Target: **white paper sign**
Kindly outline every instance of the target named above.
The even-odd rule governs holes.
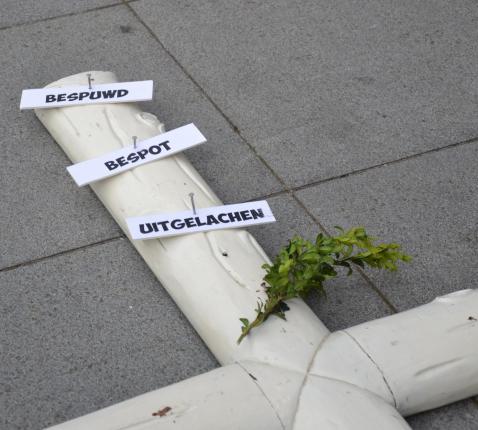
[[[153,99],[153,80],[141,81],[112,83],[93,85],[90,90],[88,85],[76,86],[43,88],[39,89],[29,89],[23,90],[20,105],[20,109],[54,108],[58,107],[90,104],[107,103],[130,102],[149,100]]]
[[[123,172],[146,163],[162,158],[166,157],[189,148],[206,142],[206,139],[193,123],[172,130],[145,140],[137,142],[136,149],[133,144],[116,151],[105,154],[97,158],[84,161],[66,168],[79,187]]]
[[[132,239],[150,239],[213,230],[244,227],[249,225],[271,223],[276,221],[267,201],[257,201],[252,202],[196,209],[196,215],[192,210],[180,212],[158,214],[129,218],[126,219],[127,223]]]

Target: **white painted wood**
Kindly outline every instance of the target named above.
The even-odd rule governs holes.
[[[240,331],[239,317],[253,318],[257,296],[265,296],[260,286],[263,275],[261,265],[269,260],[252,236],[243,230],[224,230],[132,243],[221,363],[227,367],[122,403],[56,427],[57,430],[104,429],[199,428],[215,429],[234,428],[248,430],[256,428],[373,430],[409,428],[394,406],[404,415],[431,408],[478,393],[477,371],[478,320],[478,291],[464,291],[440,298],[432,303],[410,311],[364,324],[330,335],[327,329],[301,300],[291,300],[286,322],[274,317],[246,338],[240,346],[235,343]],[[92,188],[127,235],[125,218],[157,212],[190,210],[189,192],[194,192],[197,207],[220,205],[220,201],[184,156],[180,154],[144,165],[94,184]],[[129,145],[134,134],[142,141],[165,130],[154,115],[142,112],[134,103],[82,106],[35,111],[38,117],[74,163],[80,162]],[[116,78],[111,72],[90,72],[96,84],[116,82]],[[50,86],[73,85],[84,82],[86,72],[57,81]],[[172,406],[171,416],[158,418],[147,415],[166,406]]]
[[[49,428],[53,430],[158,430],[166,429],[185,430],[204,430],[219,429],[238,430],[242,429],[257,430],[281,430],[282,426],[275,412],[251,377],[239,365],[229,365],[159,390],[153,391],[74,420]],[[159,411],[165,412],[165,408],[171,408],[162,416],[152,416]]]
[[[310,375],[308,378],[301,395],[293,429],[298,430],[405,430],[410,428],[398,411],[381,398],[354,385],[339,381]]]
[[[299,299],[291,303],[287,323],[275,317],[239,345],[235,343],[240,333],[240,317],[253,318],[257,297],[263,295],[260,287],[263,275],[262,264],[269,261],[262,249],[248,232],[241,230],[224,230],[176,237],[132,242],[135,247],[221,363],[228,364],[242,359],[263,362],[304,372],[317,346],[328,331],[308,307]],[[191,210],[189,193],[194,192],[197,208],[223,204],[182,154],[149,163],[91,185],[97,195],[127,235],[126,218],[153,213]],[[132,136],[138,136],[139,140],[147,139],[165,130],[154,115],[142,112],[135,103],[117,104],[97,105],[35,110],[38,117],[73,162],[77,163],[130,145]],[[109,72],[90,72],[96,84],[117,82],[115,75]],[[58,81],[48,86],[67,86],[84,82],[86,74],[82,73]]]
[[[318,351],[311,367],[310,374],[346,381],[376,394],[395,407],[405,416],[434,408],[478,394],[478,290],[463,290],[436,299],[432,302],[408,311],[362,324],[330,335]]]
[[[299,399],[307,373],[288,370],[267,364],[247,361],[239,363],[254,379],[261,390],[274,408],[279,418],[285,429],[291,429],[292,427]]]
[[[395,408],[395,402],[392,394],[382,373],[375,363],[372,362],[369,357],[361,348],[354,339],[341,330],[332,334],[327,338],[318,351],[314,359],[310,369],[310,374],[336,380],[346,381],[359,387],[366,389],[382,398]]]
[[[478,388],[478,290],[462,290],[436,299],[430,303],[405,312],[359,325],[345,330],[378,367],[386,380],[394,396],[398,410],[405,416],[444,405],[477,394]]]

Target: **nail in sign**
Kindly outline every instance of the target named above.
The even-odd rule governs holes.
[[[57,87],[52,87],[37,89],[29,89],[23,90],[20,105],[20,110],[30,109],[51,108],[89,104],[131,102],[152,100],[153,96],[153,80],[140,81],[112,83],[93,85],[89,89],[89,85]]]
[[[149,239],[222,229],[237,228],[244,227],[249,225],[271,223],[276,221],[276,220],[266,200],[244,203],[196,209],[195,215],[192,210],[172,213],[166,213],[156,214],[138,217],[127,218],[126,220],[132,239]]]
[[[128,146],[116,151],[105,154],[99,157],[81,162],[68,167],[67,169],[79,187],[126,171],[143,164],[169,156],[186,149],[206,142],[206,139],[194,124],[189,124]]]

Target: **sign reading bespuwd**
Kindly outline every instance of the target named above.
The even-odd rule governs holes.
[[[89,85],[60,87],[52,87],[37,89],[27,89],[22,91],[20,106],[21,110],[27,109],[50,108],[89,104],[108,103],[131,102],[150,100],[153,98],[153,80],[140,81],[112,83],[93,85],[90,90]]]
[[[132,239],[149,239],[172,236],[214,230],[245,227],[249,225],[271,223],[276,221],[276,220],[266,200],[252,202],[196,209],[196,214],[192,210],[173,213],[167,213],[128,218],[126,220]]]
[[[68,171],[79,187],[123,172],[146,163],[175,154],[186,149],[206,142],[206,139],[193,123],[178,128],[139,142],[136,145],[135,149],[133,144],[116,151],[105,154],[99,157],[81,162],[67,167]]]

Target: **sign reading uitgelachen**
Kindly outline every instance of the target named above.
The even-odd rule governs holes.
[[[194,213],[192,210],[173,213],[167,213],[128,218],[126,220],[132,239],[150,239],[213,230],[244,227],[249,225],[271,223],[276,221],[267,201],[257,201],[253,202],[203,208],[199,208]]]

